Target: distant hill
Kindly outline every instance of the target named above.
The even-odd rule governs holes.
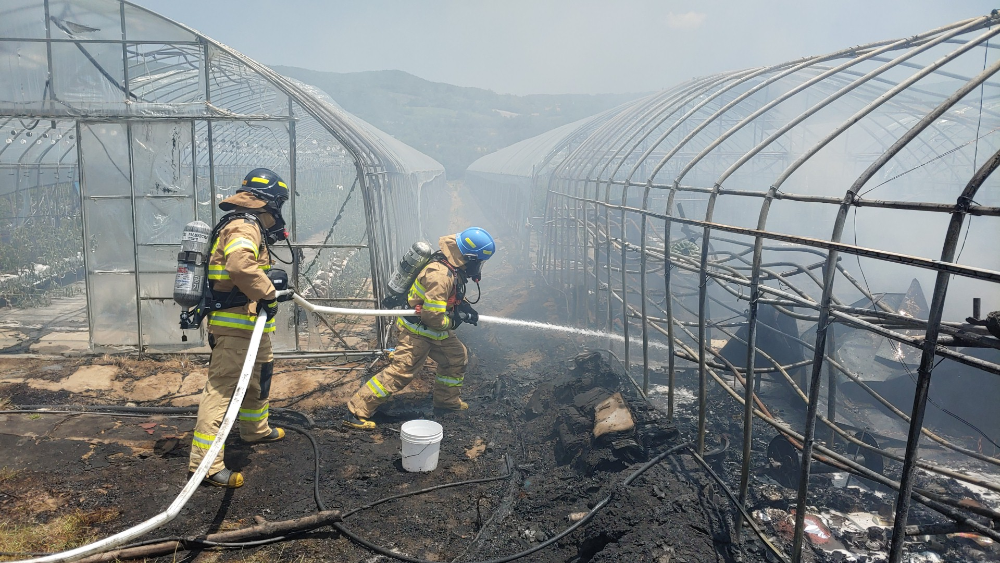
[[[347,110],[442,163],[451,179],[459,178],[474,160],[503,147],[640,97],[643,94],[555,95],[532,95],[520,96],[496,93],[489,90],[431,82],[402,71],[375,71],[352,73],[321,72],[293,67],[273,66],[277,72],[322,89]]]

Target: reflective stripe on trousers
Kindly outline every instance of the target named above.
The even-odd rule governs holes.
[[[255,410],[247,409],[240,409],[238,419],[241,421],[260,421],[268,418],[269,414],[269,405],[265,405],[264,407]]]
[[[435,381],[449,387],[461,387],[464,382],[464,377],[448,377],[437,373]]]
[[[193,431],[192,447],[195,447],[206,450],[210,449],[214,442],[215,436],[206,434],[197,431]],[[225,447],[223,444],[223,450]]]
[[[389,397],[387,396],[392,395],[374,375],[366,384],[367,386],[377,397],[384,398]]]

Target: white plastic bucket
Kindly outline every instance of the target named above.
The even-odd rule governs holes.
[[[410,472],[427,472],[432,471],[436,468],[439,457],[440,445],[443,435],[443,428],[439,423],[427,420],[414,420],[403,423],[400,430],[402,463],[404,469]]]

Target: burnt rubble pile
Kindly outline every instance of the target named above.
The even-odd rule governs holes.
[[[841,473],[822,473],[811,476],[809,504],[806,517],[805,538],[815,561],[838,563],[843,562],[874,563],[886,560],[892,535],[895,492],[866,479]],[[1000,546],[988,538],[972,533],[958,531],[944,534],[916,534],[908,537],[907,548],[911,562],[968,562],[1000,560]],[[751,487],[751,512],[764,527],[783,541],[787,550],[791,544],[794,526],[796,489],[780,484],[775,468],[764,466],[759,473],[765,482]],[[969,507],[985,507],[985,498],[954,479],[924,474],[918,477],[917,488],[939,496],[952,498]],[[933,528],[946,522],[939,514],[915,502],[910,509],[909,525]],[[898,464],[891,464],[888,475],[898,471]],[[988,525],[985,519],[973,516],[976,520]]]
[[[570,465],[577,471],[591,476],[597,471],[618,472],[633,464],[648,461],[651,451],[655,453],[678,435],[677,429],[665,420],[665,416],[644,401],[635,388],[610,369],[598,352],[580,354],[574,360],[574,367],[561,379],[542,385],[532,394],[524,411],[525,418],[530,421],[542,415],[545,423],[551,422],[551,437],[555,438],[554,453],[558,465]]]
[[[547,371],[540,385],[527,396],[518,423],[526,460],[522,483],[523,495],[515,512],[524,520],[514,523],[528,542],[544,541],[573,521],[579,520],[604,497],[612,498],[588,525],[572,534],[551,551],[540,552],[538,561],[636,562],[686,561],[690,562],[733,561],[737,545],[731,542],[731,507],[713,480],[683,451],[662,460],[626,487],[621,483],[646,460],[680,443],[678,431],[661,412],[650,406],[625,376],[615,372],[599,353],[582,353],[569,362],[569,367],[558,366]]]

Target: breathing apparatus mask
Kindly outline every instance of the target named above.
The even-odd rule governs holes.
[[[265,228],[262,223],[261,228],[267,245],[270,246],[282,241],[288,241],[290,251],[291,247],[285,221],[281,212],[282,206],[289,198],[289,188],[275,172],[265,168],[259,168],[251,171],[243,180],[236,193],[247,192],[264,203],[262,210],[270,214],[274,221],[273,225]],[[293,251],[291,261],[286,261],[275,255],[275,259],[288,265],[296,258]]]
[[[491,257],[495,251],[495,243],[491,235],[483,229],[478,227],[471,227],[461,232],[456,234],[456,242],[465,262],[464,270],[467,277],[478,284],[481,278],[482,264]]]
[[[264,231],[269,245],[288,239],[288,234],[285,228],[286,224],[281,213],[282,204],[289,199],[289,188],[275,172],[265,168],[253,169],[243,180],[241,186],[237,189],[237,193],[245,192],[264,202],[263,210],[269,213],[276,223]]]
[[[482,277],[482,264],[493,255],[496,249],[495,243],[491,235],[483,229],[478,227],[471,227],[455,235],[458,249],[463,258],[464,264],[463,268],[465,277],[477,285],[477,297],[475,301],[464,299],[469,303],[474,304],[478,302],[481,295],[479,291],[479,283]]]
[[[277,205],[273,205],[269,202],[264,208],[271,215],[274,220],[274,225],[266,229],[264,233],[267,240],[268,245],[272,245],[278,242],[289,239],[289,234],[286,228],[286,224],[281,214],[281,204],[283,201]]]
[[[481,279],[483,261],[473,254],[462,255],[465,262],[464,270],[467,278],[478,284]]]

